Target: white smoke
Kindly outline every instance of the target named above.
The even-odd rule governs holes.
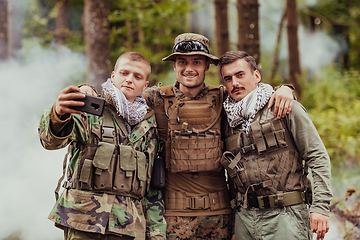
[[[38,44],[34,44],[28,53],[25,61],[19,62],[12,60],[5,62],[0,62],[0,71],[1,87],[0,91],[1,113],[0,124],[1,128],[0,153],[1,158],[0,165],[0,190],[1,194],[0,203],[0,239],[4,239],[15,232],[21,232],[21,239],[30,240],[53,240],[62,239],[63,234],[61,230],[57,229],[47,217],[55,202],[54,191],[58,179],[62,173],[62,161],[66,150],[49,151],[42,148],[37,133],[38,124],[43,110],[52,106],[61,90],[66,86],[74,82],[76,78],[81,78],[85,68],[85,55],[77,54],[64,47],[56,46],[47,49],[43,48]]]

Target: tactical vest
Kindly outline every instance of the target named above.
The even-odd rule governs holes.
[[[310,182],[307,176],[307,168],[304,164],[284,119],[277,119],[274,115],[272,111],[265,106],[255,117],[254,121],[250,124],[250,129],[248,134],[241,130],[241,126],[234,128],[229,128],[226,132],[225,147],[227,151],[223,155],[221,162],[232,179],[237,190],[236,202],[233,203],[233,206],[243,205],[244,208],[251,206],[260,208],[277,207],[285,206],[300,203],[305,201],[305,191],[310,191]]]
[[[209,93],[201,98],[196,100],[184,99],[179,100],[175,96],[171,86],[160,87],[160,93],[164,100],[164,110],[168,120],[166,124],[158,124],[158,129],[161,138],[166,133],[164,151],[165,152],[166,166],[171,172],[196,172],[216,170],[221,169],[220,159],[222,152],[222,145],[220,128],[221,123],[220,118],[222,107],[223,90],[218,87],[213,86],[209,86]],[[160,118],[159,122],[164,122]],[[158,121],[158,114],[156,116]]]
[[[83,145],[76,141],[76,147],[80,149],[80,153],[76,170],[75,170],[73,179],[69,182],[65,182],[63,187],[87,191],[112,194],[116,195],[129,196],[140,200],[144,195],[150,180],[150,173],[149,160],[143,152],[135,150],[134,144],[142,138],[142,135],[133,137],[130,142],[123,119],[119,117],[115,111],[105,107],[101,128],[101,140],[96,144],[89,144]],[[120,128],[115,131],[115,120]],[[126,139],[120,143],[119,138]],[[150,116],[148,115],[143,119],[146,119]],[[145,142],[145,149],[147,144]]]

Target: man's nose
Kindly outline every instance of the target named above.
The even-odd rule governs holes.
[[[194,71],[194,66],[191,64],[187,64],[185,67],[185,71]]]
[[[134,75],[133,74],[129,74],[126,78],[126,82],[128,83],[132,83],[134,79]]]
[[[233,87],[238,86],[238,83],[235,77],[233,75],[231,78],[232,84],[232,86],[235,86]]]

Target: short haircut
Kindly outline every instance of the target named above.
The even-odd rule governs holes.
[[[114,71],[116,71],[118,64],[121,59],[125,58],[131,61],[139,62],[143,63],[148,66],[148,74],[146,78],[147,81],[149,77],[151,72],[151,65],[147,58],[141,54],[137,52],[126,52],[121,55],[120,55],[115,64]]]
[[[256,62],[254,58],[244,51],[227,51],[220,59],[220,71],[222,75],[222,67],[228,64],[230,64],[238,60],[239,59],[244,59],[249,65],[251,69],[251,70],[255,71],[258,70],[257,67]]]

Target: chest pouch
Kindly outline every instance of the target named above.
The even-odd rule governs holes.
[[[118,159],[119,157],[118,165],[116,168],[117,173],[115,174],[114,183],[114,190],[120,192],[131,194],[138,196],[143,196],[145,192],[147,175],[146,175],[148,167],[146,156],[143,152],[133,150],[132,146],[120,145]]]

